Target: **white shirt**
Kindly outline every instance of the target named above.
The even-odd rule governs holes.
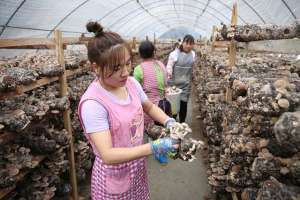
[[[175,50],[170,53],[168,60],[167,66],[167,70],[168,76],[171,76],[173,71],[174,64],[177,62],[180,51],[177,47]],[[196,55],[194,50],[192,50],[193,59],[195,62],[195,57]]]

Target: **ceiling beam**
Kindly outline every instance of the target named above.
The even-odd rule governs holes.
[[[7,27],[6,25],[5,27],[10,28],[20,29],[27,30],[42,31],[48,32],[52,30],[50,29],[44,29],[36,28],[26,27],[16,26],[12,26],[8,25]],[[81,34],[85,32],[70,31],[66,30],[60,30],[61,32],[70,33],[77,33]],[[1,26],[0,24],[0,27],[4,27],[2,24]]]
[[[129,29],[128,28],[126,32],[130,32],[131,34],[132,30],[138,30],[136,29],[143,27],[144,29],[146,25],[147,26],[149,26],[149,22],[148,24],[144,23],[148,21],[148,18],[144,18],[143,20],[139,20],[137,24],[136,22],[133,27],[132,25]],[[169,9],[168,14],[166,14],[162,13],[161,15],[158,16],[164,16],[173,15],[174,13],[174,11]],[[185,17],[185,19],[189,19],[189,21],[186,20],[186,23],[189,24],[192,22],[190,21],[194,21],[194,18],[189,18]],[[197,15],[197,13],[191,12],[190,11],[190,15],[198,16]],[[167,20],[171,17],[166,18],[164,17],[160,19]],[[206,29],[203,29],[203,31],[206,31]],[[122,31],[119,29],[118,29],[118,30]],[[194,25],[197,26],[199,25]],[[143,24],[144,26],[142,26]],[[151,30],[150,28],[149,30]],[[172,12],[173,11],[173,14]],[[172,18],[173,20],[173,17]],[[178,21],[178,18],[177,19]]]
[[[264,18],[253,8],[255,7],[253,7],[245,0],[240,0],[243,1],[250,9],[251,10],[255,13],[264,24],[266,24],[266,22]]]
[[[194,25],[197,24],[198,21],[201,16],[203,16],[203,15],[205,12],[211,0],[207,0],[207,2],[204,9],[203,10],[200,15],[197,16],[195,21],[194,24]]]
[[[216,0],[216,1],[228,9],[229,9],[230,13],[232,11],[232,7],[229,6],[223,2],[225,0]],[[246,24],[247,23],[239,14],[238,16],[242,22]]]
[[[295,20],[296,18],[297,20],[297,17],[291,9],[285,0],[281,0],[282,2],[289,11]]]
[[[173,0],[172,0],[173,6],[174,9],[176,13],[178,18],[179,18],[179,13],[177,13],[177,10],[175,5],[175,1]]]
[[[188,31],[189,30],[194,30],[192,31],[199,33],[197,34],[203,35],[203,30],[201,30],[197,27],[188,27],[184,26],[186,25],[185,23],[181,23],[175,20],[176,21],[172,21],[171,29],[163,29],[162,27],[158,26],[154,26],[154,27],[152,32],[156,34],[158,38],[159,37],[163,34],[170,30],[175,29],[181,27],[179,28],[183,28],[186,27]],[[140,38],[138,37],[143,37],[148,34],[145,34],[145,30],[140,30],[142,31],[138,31],[140,32],[136,34],[137,37]]]
[[[144,12],[145,12],[153,18],[155,19],[160,23],[167,27],[170,27],[162,21],[158,16],[154,15],[146,8],[144,8],[146,7],[142,5],[139,1],[140,0],[137,0],[137,4],[141,7]]]
[[[71,15],[81,7],[87,3],[88,1],[89,3],[89,0],[85,0],[85,1],[81,3],[69,12],[55,25],[48,34],[47,37],[48,38],[57,27],[61,24]]]
[[[19,5],[17,8],[9,18],[3,27],[0,33],[0,37],[8,25],[15,15],[23,5],[26,1],[27,0],[23,0]]]
[[[130,31],[125,31],[130,35],[137,36],[142,31],[147,31],[151,32],[148,30],[161,30],[162,28],[157,25],[159,24],[154,23],[149,26],[149,24],[143,26],[139,26],[139,28],[138,29],[134,29]],[[186,26],[186,23],[187,25],[189,21],[190,23],[190,18],[186,19],[187,18],[182,18],[182,22],[178,21],[179,20],[175,17],[171,17],[163,19],[165,20],[169,23],[171,27],[176,23],[180,23],[182,26]],[[201,26],[196,26],[192,27],[189,28],[193,29],[198,28],[196,29],[203,31],[201,32],[206,32],[207,30],[202,28]],[[148,26],[148,29],[145,28],[145,26]],[[170,30],[172,28],[170,28],[166,30]],[[198,32],[200,31],[195,31]]]
[[[115,28],[116,30],[121,28],[129,23],[132,23],[132,21],[126,19],[126,17],[127,17],[133,13],[130,13],[118,19],[115,23],[108,27],[111,28],[112,28],[112,26],[117,24],[121,22],[120,21],[124,20],[127,20],[126,21],[122,24]],[[186,4],[182,4],[185,6],[194,9],[201,10],[202,12],[202,9],[194,6],[192,5]],[[140,12],[133,16],[131,16],[131,19],[138,19],[137,17],[144,13],[142,12]],[[158,5],[154,5],[154,6],[147,9],[152,10],[156,8],[160,8],[162,5],[160,4]],[[221,22],[225,22],[223,20],[216,16],[208,12],[206,12],[212,15],[213,17]],[[172,6],[172,4],[163,4],[163,6]],[[230,18],[226,18],[226,21],[227,19],[229,24],[230,22]],[[186,11],[187,14],[190,14],[191,11]],[[165,10],[164,12],[166,12]],[[141,21],[140,19],[139,21]],[[198,13],[197,14],[198,16]]]
[[[115,20],[116,21],[111,24],[112,25],[108,25],[108,28],[111,28],[117,24],[122,20],[123,20],[127,17],[128,17],[133,14],[141,10],[141,8],[137,8],[137,9],[132,10],[128,13]],[[210,9],[211,9],[215,12],[212,13],[207,11],[205,11],[214,17],[218,18],[219,19],[214,13],[218,13],[219,14],[230,22],[230,19],[219,10],[215,9],[215,8],[208,5],[207,7]],[[195,6],[195,4],[192,4],[194,5],[183,3],[185,4],[179,4],[177,5],[182,5],[188,7],[197,8],[202,11],[203,10],[199,7]],[[159,3],[163,2],[160,0],[157,1],[152,1],[152,2],[148,4],[144,4],[144,6],[150,6]],[[206,4],[200,1],[194,0],[193,1],[198,3],[204,6],[206,6]],[[231,13],[231,8],[225,4],[221,2],[221,4],[227,8]],[[239,16],[239,17],[243,23],[246,23],[246,21]],[[167,3],[169,4],[162,4],[164,5],[168,5],[172,6],[174,4]],[[156,8],[162,6],[161,3],[160,5],[153,7]],[[116,11],[118,11],[114,9],[114,13]],[[131,19],[135,18],[131,16]],[[113,12],[109,13],[112,14]],[[101,20],[103,19],[102,17]],[[128,19],[127,22],[129,21]],[[219,20],[222,21],[224,20]],[[99,21],[98,19],[97,21]]]

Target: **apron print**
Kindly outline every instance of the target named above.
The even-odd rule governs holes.
[[[135,116],[131,122],[130,126],[131,142],[132,144],[136,143],[136,140],[142,136],[142,130],[140,128],[142,124],[143,120],[143,115],[141,111],[141,110],[140,108],[138,112]]]

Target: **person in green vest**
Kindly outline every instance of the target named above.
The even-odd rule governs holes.
[[[154,58],[155,51],[155,47],[152,42],[148,40],[149,41],[142,41],[139,47],[139,53],[142,60],[141,64],[137,65],[134,70],[133,74],[136,80],[141,84],[144,91],[148,97],[150,101],[156,105],[158,105],[159,100],[165,98],[165,89],[167,85],[167,73],[165,65],[159,61]],[[146,129],[153,121],[146,113],[145,118],[145,125]]]

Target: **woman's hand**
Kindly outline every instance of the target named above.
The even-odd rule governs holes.
[[[168,129],[170,129],[172,126],[176,121],[174,118],[168,118],[164,124],[164,126]]]
[[[154,141],[150,143],[151,145],[152,153],[153,153],[156,160],[157,160],[161,163],[166,164],[168,163],[168,157],[166,157],[170,154],[173,154],[177,152],[179,146],[178,143],[179,142],[178,140],[167,137],[163,138],[161,138]]]

